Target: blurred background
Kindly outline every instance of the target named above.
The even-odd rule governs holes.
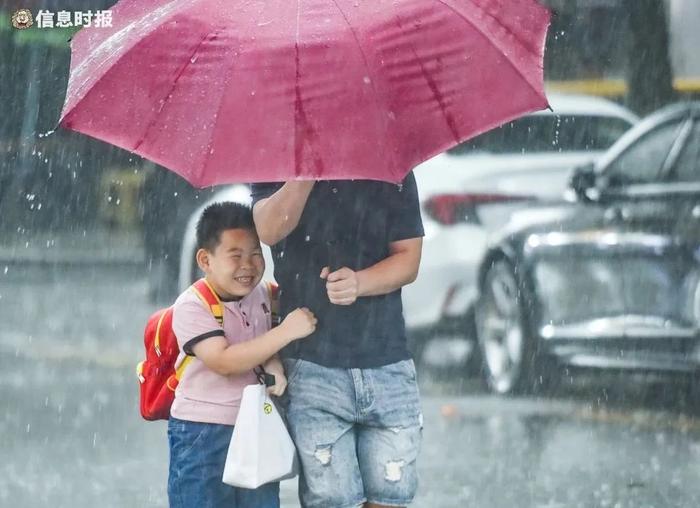
[[[426,432],[418,506],[584,506],[589,507],[696,506],[700,500],[700,427],[695,375],[700,363],[697,346],[700,293],[697,277],[698,228],[664,220],[642,243],[649,251],[634,250],[633,262],[619,258],[630,250],[614,250],[617,264],[654,275],[641,282],[615,282],[616,268],[603,268],[607,254],[594,248],[593,264],[564,294],[558,284],[585,265],[570,262],[558,271],[542,262],[531,288],[516,275],[542,258],[524,255],[505,260],[517,277],[499,279],[499,254],[518,238],[517,219],[538,222],[537,239],[562,231],[585,247],[596,225],[569,232],[570,218],[591,215],[590,207],[545,220],[542,207],[569,194],[568,202],[591,203],[591,190],[603,192],[617,141],[643,144],[651,131],[672,121],[673,113],[640,121],[661,107],[700,99],[700,3],[696,0],[545,0],[554,13],[547,41],[545,74],[553,111],[529,116],[462,145],[416,168],[427,235],[421,277],[404,292],[406,317],[425,395]],[[13,28],[11,18],[17,9],[81,12],[109,9],[114,1],[0,1],[0,402],[0,506],[166,506],[167,445],[164,425],[139,419],[135,365],[142,357],[142,330],[149,313],[168,304],[198,275],[193,264],[193,217],[211,199],[248,200],[243,187],[194,189],[174,173],[122,150],[56,126],[64,99],[70,62],[69,40],[76,28]],[[666,147],[657,172],[671,175],[671,156],[676,148],[692,174],[699,173],[697,115],[688,105]],[[700,216],[694,177],[683,180],[687,193],[665,205],[659,201],[662,183],[678,183],[665,177],[640,183],[658,187],[635,200],[654,205],[644,218]],[[535,358],[548,337],[561,341],[561,348],[545,351],[556,358],[556,380],[543,389],[543,375],[522,358]],[[599,297],[600,309],[582,318],[568,306],[543,312],[572,294]],[[635,342],[635,363],[619,339],[632,335],[633,319],[637,337],[658,340],[653,354]],[[593,350],[575,350],[573,338],[600,339]],[[296,506],[293,483],[283,486],[284,506]],[[638,155],[636,165],[649,163],[658,151],[656,144]],[[497,299],[510,297],[518,313],[503,312]],[[614,311],[617,291],[625,292],[623,312]],[[617,336],[612,322],[623,316],[625,330]],[[605,229],[595,245],[611,245]],[[625,133],[646,121],[638,136]],[[648,295],[638,306],[630,294]],[[663,250],[682,242],[682,252]],[[536,313],[542,328],[529,327]],[[585,285],[600,276],[600,286]],[[518,320],[512,333],[507,320]]]

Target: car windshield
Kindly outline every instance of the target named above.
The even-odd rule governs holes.
[[[566,115],[532,115],[527,117],[511,122],[473,138],[449,150],[448,153],[454,155],[464,155],[476,152],[486,152],[500,154],[517,154],[551,152],[583,151],[592,150],[598,151],[607,149],[630,127],[629,123],[621,118],[604,116]]]

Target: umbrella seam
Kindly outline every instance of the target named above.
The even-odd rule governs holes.
[[[337,2],[337,0],[332,0],[332,2],[340,13],[352,34],[358,48],[362,56],[364,65],[372,88],[375,101],[379,110],[382,103],[379,99],[379,95],[376,89],[374,81],[368,62],[366,54],[361,45],[356,32],[350,23],[345,14]],[[392,165],[392,169],[396,167],[396,160],[395,157]],[[393,156],[393,150],[389,151]]]
[[[221,99],[217,107],[217,111],[212,129],[212,135],[207,145],[207,150],[205,154],[203,163],[197,177],[201,185],[201,180],[204,174],[206,174],[206,169],[210,159],[212,148],[214,135],[213,134],[216,130],[216,126],[218,125],[220,114],[224,101],[224,97],[228,88],[228,84],[230,81],[232,74],[231,72],[227,72],[226,75],[228,80],[223,88]],[[210,32],[210,36],[212,33],[217,34],[224,30],[224,28],[220,28],[215,32]],[[234,65],[231,62],[231,67]],[[231,71],[230,67],[228,71]]]
[[[133,151],[136,151],[143,144],[157,120],[157,118],[169,103],[175,89],[180,79],[185,72],[192,64],[192,58],[196,55],[207,39],[211,38],[211,35],[222,30],[218,28],[209,32],[203,37],[189,56],[189,57],[173,82],[163,103],[158,111],[153,116],[140,139],[134,146]]]
[[[475,29],[495,47],[496,47],[505,58],[509,65],[514,69],[535,93],[536,95],[541,96],[537,89],[515,64],[507,54],[489,38],[483,30],[452,6],[443,0],[433,0],[436,2],[441,4],[449,9]],[[522,42],[521,38],[517,36],[514,32],[504,25],[494,16],[490,13],[486,12],[491,18],[509,33],[514,36],[523,47],[532,55],[539,59],[539,55],[534,54],[528,46]]]
[[[300,4],[301,0],[297,0],[297,14],[295,36],[295,91],[294,114],[294,167],[295,175],[299,178],[300,169],[299,129],[298,122],[300,97],[299,80],[299,60],[300,62],[299,53],[300,15],[301,4]]]
[[[86,86],[84,83],[77,86],[77,91],[74,91],[75,96],[81,95],[69,110],[62,111],[58,125],[61,125],[69,115],[89,94],[105,77],[114,66],[121,61],[139,41],[135,41],[130,48],[117,57],[98,79],[87,89],[83,90]],[[94,55],[105,43],[128,27],[124,27],[102,42],[95,48],[78,64],[74,70],[70,72],[68,83],[68,89],[70,91],[71,77],[78,72],[82,72],[82,68],[88,64],[89,57]],[[144,35],[144,37],[151,34],[158,29],[159,25],[154,25],[151,30]],[[153,12],[157,12],[161,9],[173,5],[176,1],[173,1]],[[172,17],[177,15],[180,11],[173,11]],[[103,60],[99,64],[107,60]]]
[[[301,95],[300,80],[300,52],[299,43],[301,11],[301,0],[297,0],[297,24],[295,38],[295,90],[294,133],[294,171],[297,178],[301,176],[301,165],[303,157],[304,147],[304,142],[307,141],[307,145],[311,153],[317,177],[322,177],[324,170],[324,161],[318,154],[317,150],[313,147],[312,136],[316,136],[316,131],[311,125],[305,111]],[[300,138],[299,127],[300,122],[303,124],[303,138]]]
[[[459,143],[461,138],[453,117],[447,110],[447,104],[445,104],[443,96],[439,89],[437,84],[424,65],[423,59],[419,57],[419,56],[414,45],[409,43],[414,56],[420,67],[421,73],[432,93],[434,98],[440,107],[443,118],[455,141],[455,143]],[[405,29],[398,16],[393,17],[402,31]]]

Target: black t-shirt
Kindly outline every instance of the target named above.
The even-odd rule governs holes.
[[[317,329],[311,336],[294,342],[282,350],[282,356],[307,360],[328,367],[351,368],[372,368],[411,358],[407,345],[400,289],[385,295],[358,298],[351,306],[332,305],[328,298],[325,281],[318,276],[324,266],[330,266],[331,271],[344,267],[359,271],[370,267],[388,257],[390,242],[424,236],[415,179],[411,172],[400,185],[366,180],[344,181],[318,181],[312,190],[298,225],[292,233],[272,247],[276,278],[280,288],[280,308],[282,317],[298,307],[309,307],[319,319]],[[281,187],[282,183],[252,184],[253,203],[270,196]]]

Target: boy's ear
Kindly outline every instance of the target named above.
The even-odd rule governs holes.
[[[206,249],[200,248],[196,253],[196,261],[199,267],[202,271],[207,272],[209,268],[209,253]]]

